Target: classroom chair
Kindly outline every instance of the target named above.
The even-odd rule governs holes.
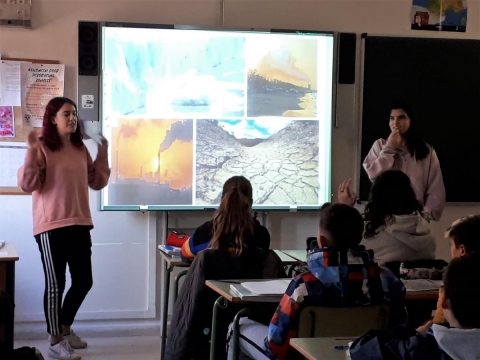
[[[372,329],[379,330],[388,328],[388,320],[389,310],[387,306],[382,305],[376,306],[340,307],[321,307],[311,306],[307,307],[300,313],[298,338],[325,337],[359,337]]]
[[[378,306],[338,307],[319,307],[311,306],[307,307],[300,313],[298,338],[335,337],[347,337],[356,338],[361,336],[370,330],[382,330],[388,327],[389,308],[383,304]],[[238,312],[233,321],[233,360],[239,359],[239,350],[240,352],[239,338],[240,330],[239,325],[241,317],[247,317],[253,314],[252,309],[245,308]]]

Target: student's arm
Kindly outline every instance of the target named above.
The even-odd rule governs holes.
[[[427,187],[425,190],[425,204],[423,214],[426,219],[437,221],[440,219],[444,209],[446,198],[444,183],[439,161],[435,151],[432,148],[431,155],[431,164],[429,164],[429,174]]]
[[[211,237],[211,230],[210,226],[211,222],[207,222],[195,230],[194,234],[182,245],[181,256],[184,261],[188,262],[192,261],[199,252],[207,249],[210,243]]]
[[[267,250],[270,248],[270,242],[271,240],[270,235],[266,227],[259,225],[256,229],[256,237],[257,247],[262,249]]]
[[[442,290],[439,290],[439,298],[437,302],[437,306],[432,322],[435,324],[444,324],[446,321],[443,311],[443,309],[442,307],[444,294]]]
[[[394,164],[394,157],[397,151],[396,149],[387,143],[382,147],[382,140],[377,140],[372,147],[370,151],[364,161],[363,165],[371,181],[373,181],[378,175],[387,170],[391,170]]]
[[[98,152],[96,160],[92,161],[91,155],[89,153],[87,149],[85,149],[87,154],[88,182],[89,187],[95,190],[100,190],[106,186],[108,182],[110,175],[110,170],[108,162],[108,146],[105,139],[105,142],[98,147]]]
[[[190,262],[194,260],[195,256],[201,251],[207,249],[209,245],[209,242],[204,242],[197,245],[195,245],[195,239],[196,237],[194,233],[182,246],[181,252],[181,256],[182,260],[186,262]]]
[[[287,276],[285,272],[285,268],[279,256],[275,252],[274,250],[269,250],[269,253],[263,265],[262,276],[263,279],[269,279],[286,278]]]
[[[303,274],[292,280],[277,309],[270,323],[268,331],[267,344],[270,352],[280,359],[290,359],[291,355],[290,339],[297,337],[299,326],[299,316],[304,298],[308,293],[303,278]]]
[[[17,177],[18,185],[24,192],[31,193],[34,191],[39,190],[43,185],[45,177],[46,160],[41,148],[37,133],[33,132],[29,134],[27,152],[24,164],[17,172]]]

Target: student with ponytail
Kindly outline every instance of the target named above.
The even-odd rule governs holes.
[[[214,219],[205,223],[197,229],[193,235],[186,241],[182,247],[182,259],[185,261],[192,261],[199,252],[208,248],[218,249],[226,247],[230,247],[230,242],[238,244],[239,248],[234,247],[236,252],[241,253],[243,250],[243,245],[268,250],[270,245],[270,235],[267,229],[256,220],[256,215],[252,209],[253,199],[251,182],[243,176],[234,176],[227,180],[223,187],[221,202],[219,209],[215,213]],[[235,238],[230,237],[234,234]],[[238,239],[244,239],[242,242]]]
[[[225,182],[220,205],[212,220],[198,228],[193,237],[194,245],[202,244],[204,248],[194,259],[180,291],[173,313],[166,346],[165,360],[205,359],[209,356],[213,304],[219,295],[205,285],[205,280],[238,279],[265,279],[282,278],[286,276],[281,260],[273,250],[268,250],[270,238],[267,230],[256,221],[252,208],[252,188],[250,182],[242,176],[235,176]],[[225,334],[235,312],[231,313],[232,306],[222,311],[216,327],[218,334]],[[217,338],[217,353],[225,352],[226,340]]]

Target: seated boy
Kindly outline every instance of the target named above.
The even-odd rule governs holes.
[[[469,215],[471,216],[464,217],[457,220],[447,230],[445,236],[449,240],[452,259],[468,254],[475,251],[480,251],[480,215]],[[432,321],[435,324],[441,324],[446,322],[442,309],[443,297],[443,292],[440,291],[435,315]],[[428,323],[427,325],[419,329],[426,331],[432,323]]]
[[[433,325],[433,333],[441,349],[454,359],[480,359],[480,353],[480,310],[479,306],[480,302],[480,252],[473,252],[470,254],[455,259],[448,265],[444,281],[444,296],[441,304],[446,321],[450,324],[450,328],[438,325]]]
[[[406,315],[403,304],[405,295],[404,285],[386,269],[381,269],[373,260],[373,253],[360,246],[363,232],[363,220],[359,212],[355,209],[343,204],[326,204],[321,208],[318,241],[321,247],[315,250],[309,257],[307,261],[310,271],[302,274],[292,280],[273,317],[269,326],[263,325],[248,319],[242,319],[240,323],[240,359],[291,359],[297,356],[295,350],[290,348],[289,339],[297,336],[300,312],[306,306],[358,306],[385,303],[390,304],[390,324],[404,323]],[[229,346],[229,359],[233,356],[232,347]]]
[[[426,334],[422,333],[411,334],[411,336],[392,336],[392,334],[408,333],[407,328],[400,331],[391,330],[373,338],[367,334],[355,342],[350,350],[352,359],[372,359],[387,358],[417,360],[427,359],[432,360],[468,360],[480,359],[480,298],[480,252],[474,252],[467,255],[456,258],[448,265],[444,278],[444,296],[442,296],[441,305],[446,321],[450,324],[450,328],[435,324]],[[376,343],[380,346],[371,346]]]

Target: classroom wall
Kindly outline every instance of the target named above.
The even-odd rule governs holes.
[[[410,1],[404,0],[226,0],[223,7],[219,0],[120,0],[35,0],[32,15],[33,30],[0,29],[0,55],[5,56],[59,60],[66,65],[65,95],[76,99],[77,21],[82,20],[97,20],[186,24],[208,26],[243,27],[268,28],[292,28],[396,35],[468,38],[480,38],[479,1],[469,1],[468,31],[464,34],[449,33],[413,32],[409,30]],[[158,328],[159,300],[162,278],[162,264],[156,262],[155,246],[165,240],[164,213],[152,213],[98,212],[98,194],[91,192],[90,197],[95,227],[92,233],[94,245],[94,287],[81,310],[78,318],[86,320],[103,320],[110,330],[114,328],[132,332],[132,319],[145,328],[149,326],[152,331]],[[37,247],[32,237],[31,196],[0,196],[0,238],[15,242],[20,256],[17,268],[17,322],[43,321],[41,306],[43,283]],[[358,155],[360,87],[358,80],[356,85],[342,85],[338,87],[337,121],[339,127],[333,130],[333,190],[343,178],[356,178],[359,167],[357,159]],[[317,234],[317,216],[313,213],[289,213],[271,212],[267,218],[272,237],[272,246],[276,248],[304,248],[305,237]],[[479,206],[449,205],[442,220],[434,226],[438,241],[437,256],[448,259],[448,248],[442,232],[455,218],[480,211]],[[191,229],[208,218],[208,214],[182,213],[170,214],[170,222],[176,227]],[[357,63],[357,76],[360,77],[360,62]],[[39,325],[39,334],[44,328]]]

